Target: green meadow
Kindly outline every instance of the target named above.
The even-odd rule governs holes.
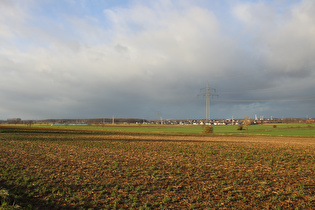
[[[315,125],[309,124],[265,124],[263,125],[251,125],[246,129],[241,130],[237,130],[238,126],[236,125],[228,125],[222,126],[223,125],[213,126],[213,133],[208,135],[256,135],[279,136],[292,136],[315,137]],[[47,126],[51,128],[66,129],[73,129],[96,130],[114,132],[120,132],[143,133],[158,133],[188,135],[188,134],[203,135],[203,126],[197,125],[153,125],[131,124],[126,125],[115,125],[93,126]],[[36,125],[42,127],[48,127],[44,126]]]

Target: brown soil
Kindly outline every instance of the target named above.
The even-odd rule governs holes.
[[[137,209],[142,208],[157,209],[161,208],[176,209],[184,209],[193,208],[204,209],[208,208],[215,209],[293,209],[297,207],[301,209],[315,209],[315,138],[251,136],[185,136],[163,135],[132,135],[124,133],[114,135],[110,133],[103,132],[64,130],[57,132],[47,129],[38,130],[34,129],[10,129],[0,128],[0,187],[8,189],[11,195],[9,199],[11,203],[15,202],[25,208],[30,207],[34,209],[107,208]]]

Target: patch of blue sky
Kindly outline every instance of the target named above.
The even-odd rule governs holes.
[[[77,24],[81,23],[95,28],[100,28],[103,30],[110,30],[112,26],[110,20],[109,21],[104,13],[105,9],[117,6],[117,1],[115,5],[113,0],[110,5],[110,1],[67,1],[58,0],[54,1],[38,1],[37,5],[30,9],[30,19],[26,22],[29,29],[33,29],[38,32],[37,36],[35,33],[33,34],[39,38],[35,41],[40,43],[41,47],[48,48],[50,44],[44,41],[50,38],[67,40],[78,40],[82,39],[81,35],[83,30]],[[19,46],[32,45],[33,42],[32,37],[21,37],[20,43],[21,41],[23,43],[23,39],[28,39],[28,42]],[[125,1],[119,1],[122,3]]]
[[[66,0],[55,0],[53,1],[38,1],[38,5],[34,8],[32,12],[34,17],[40,19],[36,22],[43,24],[44,26],[46,21],[50,22],[56,22],[60,25],[67,24],[65,18],[74,18],[83,19],[89,21],[89,24],[94,24],[100,26],[105,29],[110,29],[111,27],[110,21],[104,12],[104,10],[109,9],[120,7],[126,7],[129,5],[129,1],[125,0],[108,0],[104,1],[100,0],[87,1],[83,0]]]
[[[302,2],[302,0],[236,0],[234,1],[229,1],[234,3],[232,4],[244,4],[248,3],[257,4],[261,4],[272,5],[275,10],[276,10],[278,14],[286,13],[286,11],[292,7],[294,5],[298,4]]]

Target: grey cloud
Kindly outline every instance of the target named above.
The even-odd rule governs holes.
[[[282,74],[294,77],[307,77],[311,75],[312,70],[315,66],[313,56],[315,53],[315,35],[312,29],[315,25],[314,19],[315,19],[313,11],[311,8],[315,8],[315,3],[312,1],[306,0],[301,2],[301,4],[296,5],[286,12],[284,16],[278,16],[271,22],[267,17],[263,17],[261,21],[253,22],[253,24],[259,25],[263,22],[266,22],[269,27],[258,31],[252,31],[252,35],[259,37],[256,44],[261,51],[266,65],[266,70],[275,75],[279,74],[278,77]],[[243,24],[247,25],[246,20],[250,21],[258,14],[250,7],[254,7],[257,9],[264,9],[268,3],[258,3],[260,4],[247,5],[248,16]],[[272,15],[276,12],[273,11],[264,13],[267,16]],[[254,34],[258,32],[260,34]]]
[[[117,52],[122,53],[127,53],[129,51],[127,47],[123,46],[124,45],[117,44],[115,47],[115,50],[116,48]]]
[[[304,4],[312,4],[311,1],[304,0],[301,4],[293,5],[292,10],[281,16],[267,3],[250,4],[238,7],[236,15],[243,15],[240,11],[246,10],[246,16],[241,16],[239,24],[246,28],[246,38],[243,37],[244,30],[238,29],[231,35],[222,26],[226,22],[217,18],[210,8],[201,8],[191,3],[178,5],[174,3],[160,7],[156,5],[137,5],[126,8],[106,9],[104,12],[110,27],[102,28],[96,20],[91,22],[91,18],[65,16],[61,27],[70,26],[58,34],[44,27],[37,28],[36,33],[29,30],[35,26],[30,22],[25,27],[13,26],[22,33],[24,32],[33,38],[24,52],[18,43],[10,44],[0,53],[1,81],[1,96],[5,101],[0,106],[0,118],[18,117],[27,118],[67,118],[110,117],[114,114],[118,117],[131,117],[156,118],[156,113],[160,111],[162,118],[204,118],[205,98],[197,96],[200,88],[204,87],[207,81],[218,90],[219,98],[211,100],[213,117],[220,118],[249,116],[254,114],[263,115],[286,116],[312,114],[314,101],[304,102],[302,97],[312,96],[314,88],[314,40],[311,29],[315,24],[311,21],[313,15],[305,8]],[[261,8],[266,12],[252,20],[251,16]],[[296,98],[301,95],[300,100],[293,100],[286,103],[277,99]],[[269,19],[269,12],[280,24],[273,24]],[[59,24],[50,19],[55,28]],[[252,26],[260,24],[264,26],[259,28]],[[22,41],[27,42],[31,39],[26,38]],[[304,110],[295,110],[299,107]]]

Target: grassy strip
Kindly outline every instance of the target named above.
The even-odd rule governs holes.
[[[252,125],[248,127],[248,130],[243,130],[241,131],[237,130],[237,126],[214,126],[214,132],[212,135],[218,134],[219,135],[258,135],[281,136],[296,136],[311,137],[315,137],[315,125],[307,124],[268,124],[264,125]],[[154,133],[179,134],[183,135],[188,134],[202,134],[203,130],[203,126],[193,125],[134,125],[117,125],[115,126],[109,125],[105,126],[66,126],[61,126],[54,129],[66,129],[103,131],[112,132],[119,132],[142,133]],[[39,126],[46,128],[53,128],[50,126]]]

